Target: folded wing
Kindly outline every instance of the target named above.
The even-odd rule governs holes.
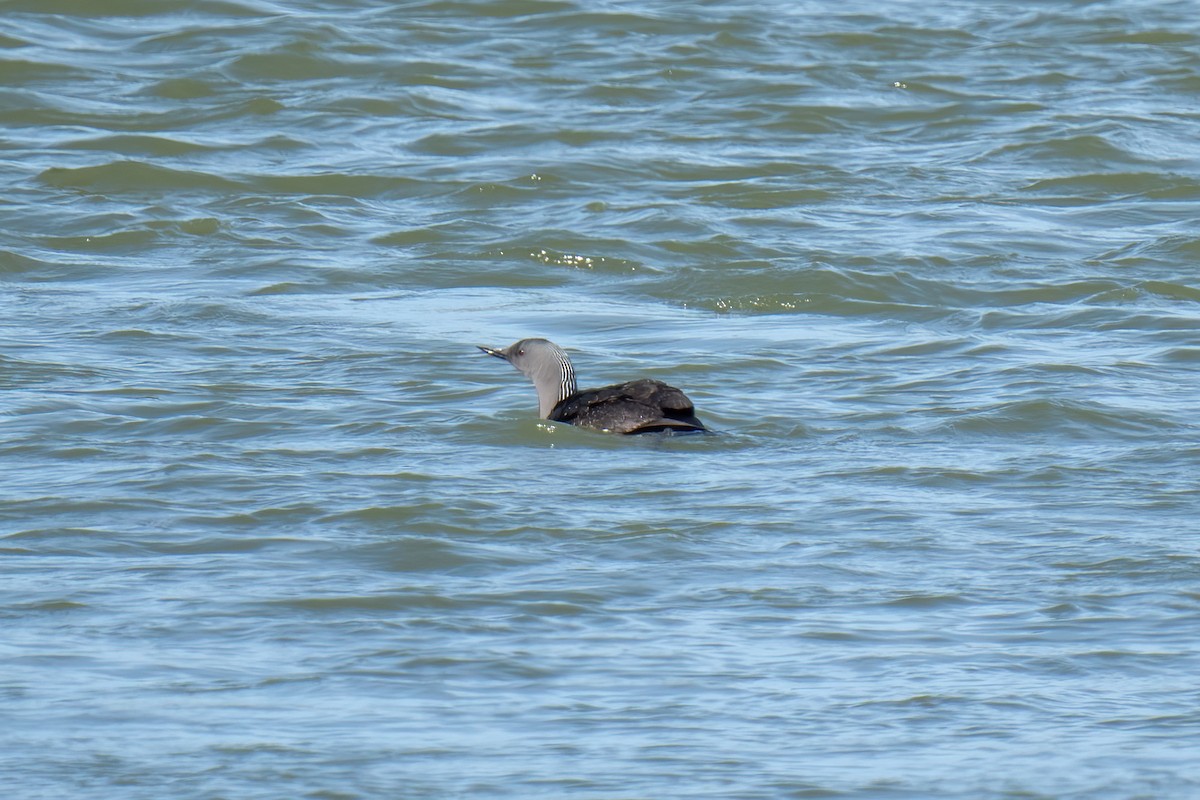
[[[558,404],[549,415],[549,419],[601,430],[630,434],[671,430],[676,431],[702,431],[706,429],[695,415],[693,404],[682,391],[657,380],[642,379],[622,384],[581,391]]]

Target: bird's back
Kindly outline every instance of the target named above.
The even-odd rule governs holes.
[[[556,405],[547,418],[579,426],[627,434],[666,431],[702,431],[707,430],[695,415],[693,404],[681,390],[654,379],[642,379],[596,389],[590,389],[579,391]]]

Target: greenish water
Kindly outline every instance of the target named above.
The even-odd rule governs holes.
[[[1200,794],[1200,445],[1195,410],[1200,400],[1200,17],[1193,2],[512,2],[15,2],[0,3],[0,588],[0,783],[11,798],[801,798],[1192,798]],[[570,350],[582,387],[650,375],[684,388],[717,436],[620,438],[540,422],[531,385],[473,347],[544,335]]]

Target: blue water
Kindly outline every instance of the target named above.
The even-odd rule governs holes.
[[[1200,398],[1200,19],[1192,2],[838,3],[438,1],[407,2],[9,1],[0,6],[0,776],[5,798],[1039,798],[1192,798],[1200,796],[1200,440],[1194,412]],[[649,375],[683,388],[715,436],[618,437],[540,421],[531,384],[474,346],[548,337],[567,349],[584,388]]]

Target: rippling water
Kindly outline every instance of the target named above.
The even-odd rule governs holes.
[[[1200,17],[1193,2],[740,2],[491,0],[351,1],[7,0],[0,15],[0,464],[0,783],[13,798],[715,797],[1186,798],[1200,797],[1200,444],[1195,410],[1200,399]],[[620,438],[539,422],[532,386],[472,345],[504,343],[544,335],[569,348],[584,387],[650,374],[685,388],[717,436]]]

